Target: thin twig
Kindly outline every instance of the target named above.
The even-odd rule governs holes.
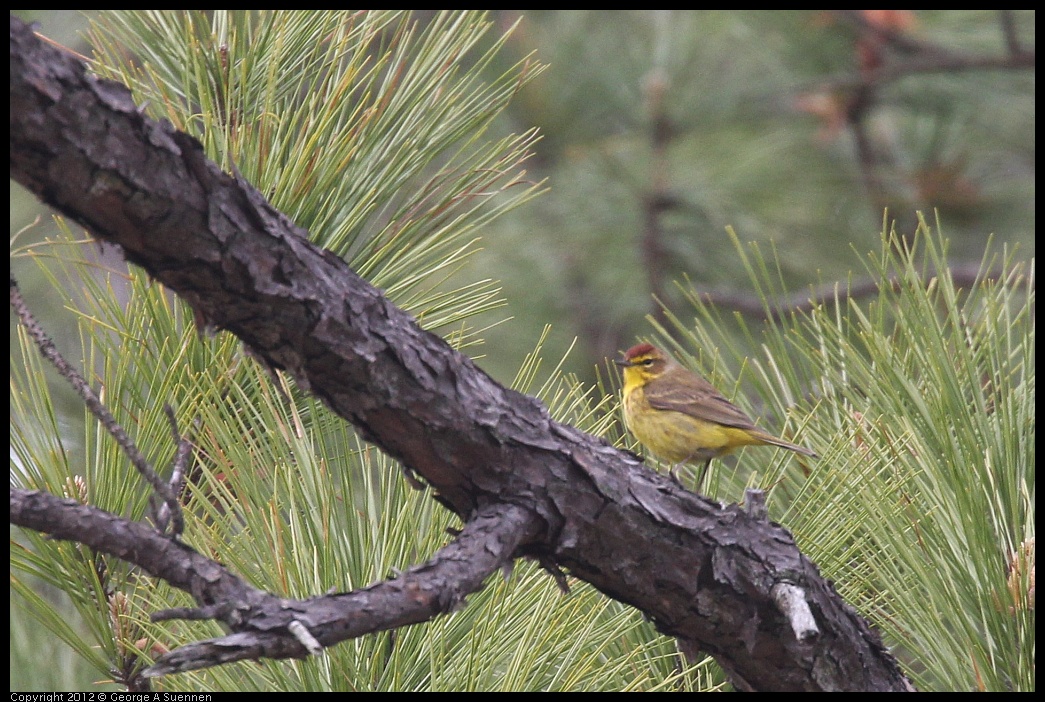
[[[175,455],[172,461],[171,476],[168,482],[171,491],[176,497],[180,495],[183,489],[187,472],[186,468],[194,446],[188,438],[180,435],[174,410],[169,404],[164,404],[164,411],[170,423],[174,440],[177,445]],[[154,510],[157,516],[157,525],[161,531],[166,529],[169,520],[173,517],[175,525],[183,524],[180,501],[176,499],[173,508],[167,501]],[[193,424],[198,426],[198,418]]]
[[[898,290],[902,279],[894,276],[884,280],[869,279],[852,283],[842,290],[835,284],[827,284],[809,292],[795,293],[779,298],[773,306],[768,308],[762,298],[755,295],[741,293],[707,292],[699,294],[699,299],[706,304],[736,312],[743,315],[768,320],[778,320],[797,313],[810,311],[820,306],[877,295],[884,289]],[[982,281],[1000,279],[1009,274],[998,270],[982,271],[978,264],[950,266],[946,273],[957,287],[968,288]],[[1027,284],[1033,287],[1033,281],[1028,279]]]
[[[1011,56],[1018,56],[1023,53],[1019,40],[1013,10],[1001,10],[999,13],[999,19],[1001,26],[1004,39]]]
[[[158,476],[122,427],[115,419],[82,376],[64,358],[29,309],[18,287],[17,280],[10,276],[10,304],[25,329],[36,344],[42,356],[51,363],[81,397],[90,411],[115,440],[136,468],[168,506],[173,519],[171,535],[177,538],[184,529],[183,516],[175,494],[169,485]]]
[[[804,87],[797,88],[795,92],[832,92],[864,89],[899,80],[908,76],[929,73],[948,73],[975,70],[1019,70],[1035,68],[1035,51],[1022,49],[1016,35],[1015,22],[1010,11],[1003,12],[1001,20],[1008,53],[996,55],[977,54],[955,51],[896,30],[879,26],[865,20],[858,11],[836,11],[837,15],[862,31],[873,35],[903,57],[856,74],[849,73],[833,78],[829,77]]]

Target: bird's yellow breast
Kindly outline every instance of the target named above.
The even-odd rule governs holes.
[[[625,423],[634,436],[657,457],[674,463],[701,462],[728,453],[735,448],[753,442],[742,430],[698,419],[681,412],[651,408],[646,398],[641,382],[632,383],[630,390],[626,381],[623,394]]]

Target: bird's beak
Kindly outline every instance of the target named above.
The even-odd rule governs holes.
[[[621,367],[627,367],[632,365],[630,361],[625,359],[613,359],[613,363]]]

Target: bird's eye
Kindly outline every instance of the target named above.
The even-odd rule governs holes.
[[[651,359],[644,359],[641,364],[648,367],[653,365],[653,359],[649,358]]]

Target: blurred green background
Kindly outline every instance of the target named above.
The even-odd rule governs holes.
[[[489,368],[512,367],[540,324],[553,323],[553,348],[579,337],[572,367],[582,373],[649,331],[644,316],[658,311],[652,295],[680,314],[687,313],[676,280],[687,279],[696,291],[726,296],[751,292],[724,227],[733,226],[742,242],[757,241],[779,258],[783,283],[798,294],[815,285],[845,279],[853,268],[854,252],[877,251],[885,207],[902,235],[914,232],[915,211],[938,211],[945,235],[952,241],[951,261],[978,264],[988,236],[1021,247],[1022,258],[1034,255],[1034,71],[1026,69],[914,72],[877,84],[867,96],[836,90],[861,76],[861,62],[873,63],[862,16],[813,11],[742,11],[528,12],[513,45],[521,56],[532,48],[551,68],[521,93],[514,106],[515,128],[536,123],[544,136],[533,164],[534,178],[548,178],[550,193],[499,222],[487,234],[481,270],[502,280],[514,322],[489,333]],[[998,56],[1006,52],[999,12],[897,11],[891,21],[915,40],[961,56]],[[1034,12],[1011,15],[1020,42],[1034,46]],[[881,60],[912,65],[928,59],[883,51]]]

